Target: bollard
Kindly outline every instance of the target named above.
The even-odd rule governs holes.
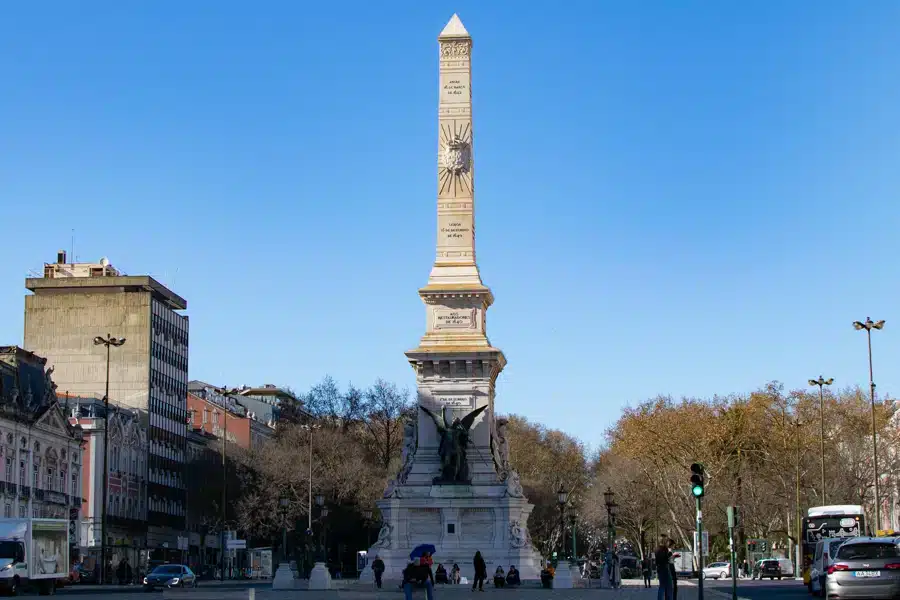
[[[255,588],[250,588],[249,591],[249,600],[255,600]]]

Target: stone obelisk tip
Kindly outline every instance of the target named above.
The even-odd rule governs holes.
[[[454,14],[440,34],[438,39],[451,38],[469,38],[470,36],[457,14]]]

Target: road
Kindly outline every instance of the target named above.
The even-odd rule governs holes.
[[[790,580],[774,581],[738,580],[738,597],[752,600],[805,600],[809,598],[806,588],[802,581]],[[704,580],[704,586],[711,590],[731,596],[731,580],[720,581],[712,580]],[[715,600],[721,600],[720,596],[716,593]]]

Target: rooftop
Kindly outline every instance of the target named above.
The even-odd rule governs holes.
[[[174,310],[186,310],[187,301],[150,276],[129,276],[121,273],[111,265],[107,259],[103,258],[97,263],[67,263],[65,251],[59,251],[57,263],[44,263],[44,277],[27,278],[25,287],[36,294],[49,293],[87,293],[97,290],[110,290],[125,292],[150,292],[156,298]]]

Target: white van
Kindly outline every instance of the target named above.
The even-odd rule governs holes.
[[[782,577],[794,577],[794,565],[792,560],[787,558],[777,558],[778,561],[781,568],[781,573]]]
[[[813,562],[810,568],[810,578],[808,586],[809,593],[815,596],[822,596],[823,594],[826,573],[828,568],[833,564],[836,553],[841,544],[849,538],[825,538],[817,542]]]

